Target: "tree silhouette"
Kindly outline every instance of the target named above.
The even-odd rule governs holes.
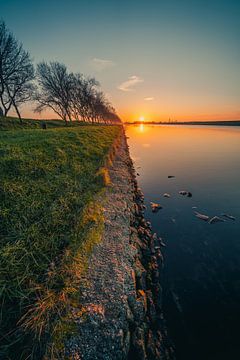
[[[34,68],[29,53],[24,50],[21,43],[19,43],[11,32],[7,28],[4,22],[0,22],[0,101],[5,117],[13,106],[21,122],[21,117],[19,108],[22,104],[31,99],[33,89],[33,85],[31,82],[34,78]]]
[[[35,109],[36,112],[40,112],[47,108],[51,109],[57,114],[66,122],[74,120],[95,123],[113,123],[122,122],[116,114],[114,109],[108,101],[103,93],[99,89],[99,83],[95,78],[85,77],[81,74],[77,73],[69,73],[66,66],[57,62],[51,62],[49,63],[43,62],[37,65],[37,72],[38,88],[35,94],[35,100],[39,103]]]
[[[38,89],[35,94],[35,100],[39,103],[34,112],[41,112],[47,108],[51,108],[55,113],[59,115],[61,119],[65,120],[65,122],[72,121],[71,98],[72,87],[73,85],[72,80],[72,76],[70,76],[65,65],[57,62],[51,62],[48,65],[45,61],[37,65],[37,71]]]

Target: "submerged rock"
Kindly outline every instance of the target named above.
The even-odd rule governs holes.
[[[155,213],[159,211],[161,208],[162,210],[162,206],[160,204],[151,202],[150,204],[151,206],[152,212]]]
[[[165,194],[164,192],[163,197],[170,198],[172,196],[170,194],[166,193]]]
[[[199,213],[195,211],[195,216],[200,219],[205,221],[209,221],[210,217],[207,215]]]
[[[237,219],[233,216],[228,214],[227,214],[224,213],[220,215],[223,216],[227,218],[232,220],[236,220]]]
[[[218,222],[224,222],[225,220],[217,216],[212,217],[209,221],[209,224],[212,224]]]

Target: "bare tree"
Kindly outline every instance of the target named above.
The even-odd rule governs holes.
[[[0,100],[5,116],[7,115],[12,106],[13,106],[21,122],[21,117],[19,109],[21,104],[31,99],[33,88],[32,81],[34,77],[34,68],[29,53],[24,50],[21,43],[19,43],[11,32],[7,28],[4,22],[0,22]]]
[[[77,74],[69,73],[65,65],[58,62],[43,62],[37,65],[37,74],[38,86],[36,87],[32,81],[34,78],[34,68],[29,53],[24,50],[21,43],[19,43],[11,32],[7,28],[4,22],[0,22],[0,114],[6,116],[11,108],[14,108],[21,122],[21,116],[19,108],[25,102],[31,100],[36,100],[38,104],[34,111],[40,112],[47,108],[51,108],[58,116],[67,122],[73,119],[80,121],[106,123],[117,122],[119,119],[111,105],[106,99],[104,94],[99,89],[99,84],[97,80],[93,78],[85,77],[81,74]]]
[[[92,113],[92,122],[105,122],[106,116],[108,112],[110,105],[107,101],[102,91],[95,91],[92,95],[92,105],[91,109]]]
[[[40,112],[47,108],[50,108],[57,114],[66,122],[68,121],[72,121],[72,106],[71,97],[73,84],[73,80],[71,74],[69,74],[65,65],[57,62],[51,62],[48,65],[45,61],[37,65],[37,76],[39,87],[35,95],[35,100],[39,103],[35,110],[36,112]]]
[[[73,80],[73,84],[71,98],[73,111],[77,120],[87,121],[91,121],[92,109],[93,95],[96,91],[99,85],[98,81],[94,78],[86,78],[81,74],[71,74]]]
[[[121,123],[121,119],[120,118],[116,113],[114,108],[111,109],[113,110],[110,110],[106,116],[105,120],[106,120],[107,123],[114,124],[119,124]]]
[[[99,89],[99,82],[94,78],[85,77],[81,74],[69,73],[65,65],[57,62],[52,62],[49,64],[42,62],[37,67],[38,90],[36,91],[35,100],[37,100],[38,104],[35,110],[36,112],[40,112],[47,108],[51,109],[62,118],[65,122],[74,120],[95,123],[103,123],[101,122],[109,123],[115,121],[117,117],[114,117],[115,111],[111,105],[106,99],[104,94]]]

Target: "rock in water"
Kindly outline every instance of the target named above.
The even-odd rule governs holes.
[[[195,216],[200,219],[206,221],[207,221],[211,218],[207,215],[201,214],[202,213],[195,212]]]
[[[179,191],[179,194],[184,196],[188,194],[188,191],[182,190],[183,191]]]
[[[169,198],[171,197],[171,195],[167,193],[164,193],[163,196]]]
[[[209,224],[212,224],[218,222],[223,222],[226,220],[219,218],[221,217],[215,216],[213,217],[209,220]]]
[[[168,175],[168,178],[175,178],[175,176],[173,175]]]
[[[188,191],[184,190],[180,191],[179,190],[179,194],[184,196],[191,197],[192,197],[192,193]]]
[[[160,204],[151,202],[150,204],[151,206],[152,212],[155,213],[159,211],[161,208],[162,210],[162,206]]]
[[[223,216],[227,218],[232,220],[236,220],[237,219],[233,216],[228,214],[227,214],[224,213],[220,215]]]

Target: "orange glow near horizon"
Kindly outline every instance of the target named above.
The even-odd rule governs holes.
[[[152,114],[146,117],[144,116],[136,116],[135,114],[129,113],[128,112],[123,114],[120,113],[120,116],[124,123],[125,122],[134,122],[138,121],[143,122],[168,122],[170,118],[171,123],[176,121],[178,122],[205,121],[229,121],[240,120],[240,113],[219,114],[198,114],[188,115],[170,116],[166,114]]]
[[[139,127],[139,131],[143,133],[145,129],[144,126],[144,124],[140,124]]]
[[[156,129],[153,125],[143,124],[139,124],[134,126],[130,126],[127,131],[129,135],[134,137],[134,139],[138,138],[137,143],[139,140],[139,145],[146,147],[147,144],[151,144],[151,147],[158,146],[159,144],[159,136],[161,133],[162,142],[167,148],[167,143],[169,143],[170,139],[172,144],[182,143],[182,146],[189,146],[190,142],[194,147],[196,139],[202,139],[207,133],[208,137],[208,141],[206,144],[209,149],[215,144],[215,137],[218,137],[217,141],[226,139],[227,135],[231,136],[231,140],[234,138],[240,139],[239,138],[240,131],[237,131],[231,127],[221,127],[217,128],[213,127],[191,127],[191,125],[184,127],[178,126],[174,127],[166,125],[161,125],[161,129],[156,136]],[[145,139],[143,144],[142,139]],[[228,146],[231,146],[230,141]],[[198,153],[200,154],[203,149]],[[179,133],[181,135],[179,138]]]
[[[206,107],[206,112],[198,111],[197,113],[185,111],[180,112],[174,111],[162,110],[158,111],[160,105],[153,109],[142,106],[140,102],[139,104],[134,104],[134,110],[125,106],[124,109],[117,108],[117,112],[124,123],[125,122],[134,122],[138,121],[143,122],[168,122],[169,118],[173,121],[214,121],[240,120],[240,111],[234,111],[219,113],[208,112]],[[24,118],[49,119],[60,119],[53,111],[49,110],[44,111],[40,114],[34,113],[32,109],[27,106],[22,108],[22,115]],[[10,115],[15,116],[16,114],[12,111]],[[141,111],[137,110],[140,109]]]

